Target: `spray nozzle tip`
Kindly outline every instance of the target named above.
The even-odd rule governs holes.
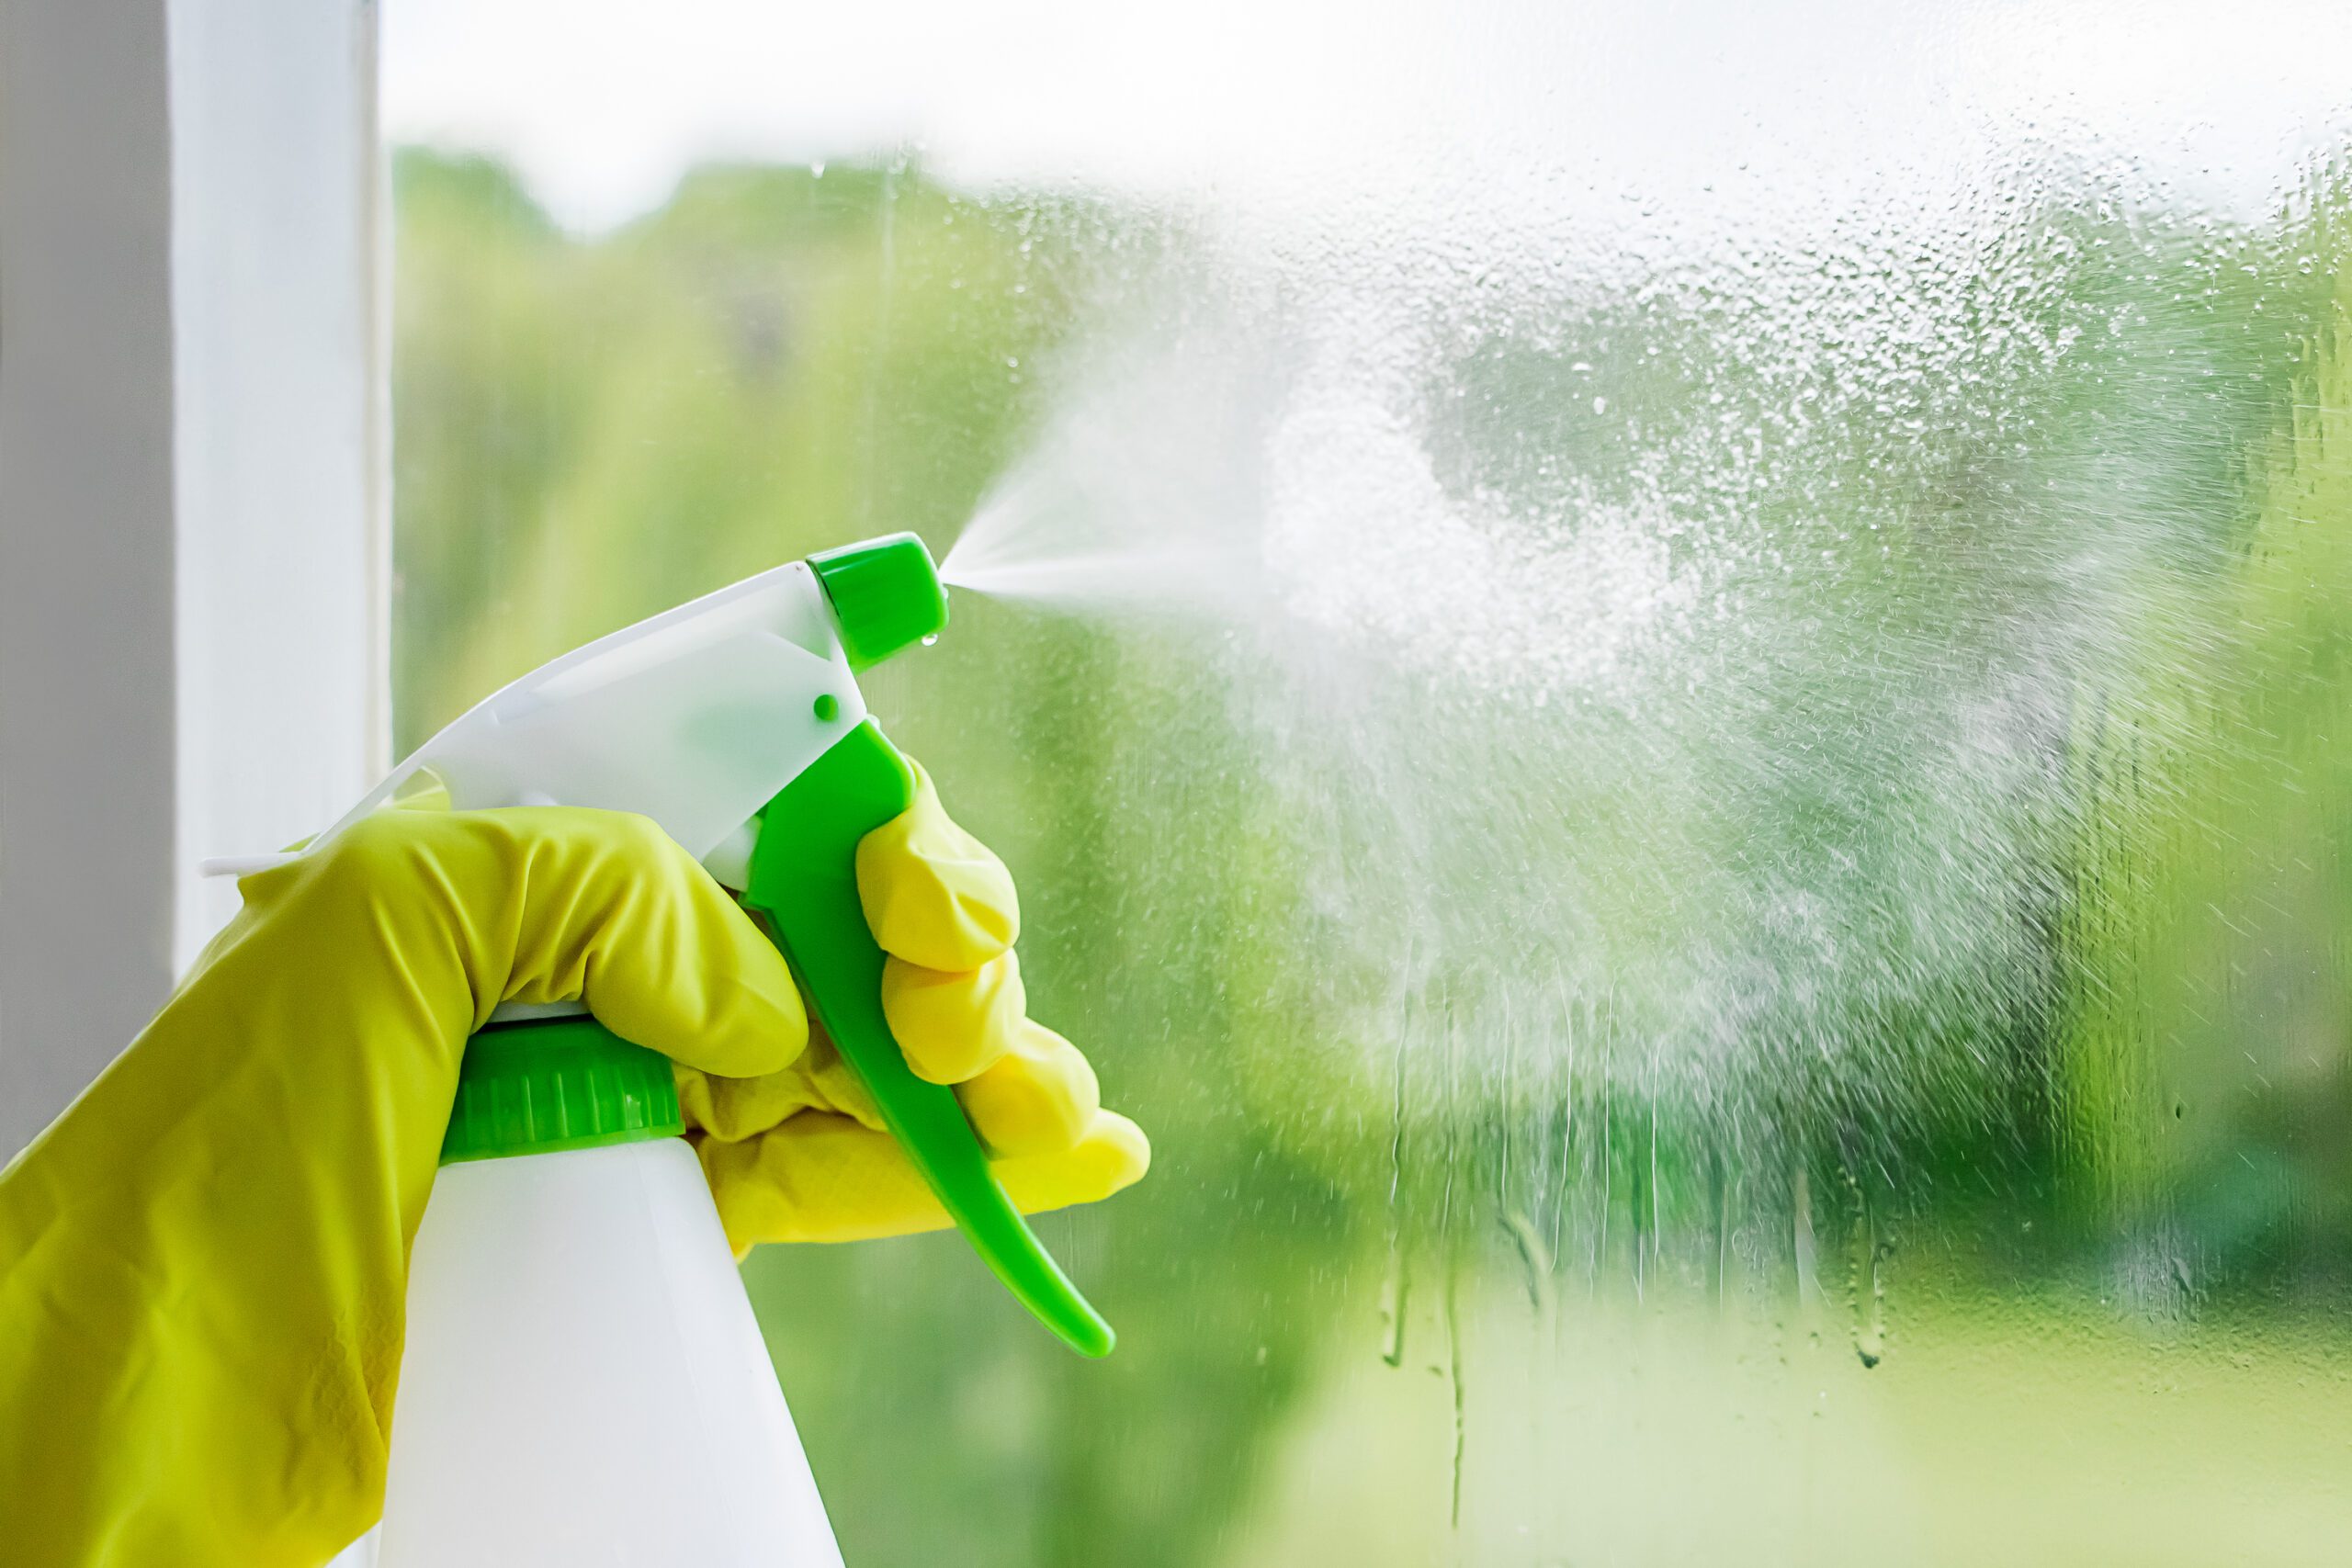
[[[946,596],[933,558],[922,540],[912,533],[901,533],[813,554],[807,559],[831,604],[844,650],[854,670],[864,671],[914,645],[931,640],[944,627],[948,617]]]

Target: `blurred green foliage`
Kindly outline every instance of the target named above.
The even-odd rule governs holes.
[[[478,696],[573,641],[844,537],[909,526],[938,536],[961,521],[1023,429],[1030,397],[1017,367],[1069,325],[1064,271],[1025,260],[1033,243],[1012,215],[957,199],[906,171],[711,169],[695,174],[659,214],[592,245],[559,233],[495,164],[407,152],[396,161],[398,344],[395,711],[405,748]]]
[[[2221,1273],[2302,1294],[2352,1288],[2352,270],[2346,270],[2292,381],[2290,404],[2250,449],[2248,526],[2217,542],[2208,571],[2144,588],[2136,656],[2083,713],[2073,763],[2081,836],[2060,946],[2067,964],[2066,1011],[2058,1021],[2064,1136],[2073,1162],[2092,1175],[2078,1192],[2093,1225],[2185,1233]]]

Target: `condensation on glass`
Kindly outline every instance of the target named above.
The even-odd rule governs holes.
[[[2299,6],[1690,6],[1649,21],[1606,7],[1185,7],[982,18],[943,5],[794,8],[405,0],[386,9],[396,198],[397,706],[403,742],[572,643],[816,547],[918,528],[964,581],[946,637],[876,680],[876,708],[1022,877],[1033,1009],[1097,1055],[1108,1098],[1153,1131],[1159,1168],[1104,1210],[1046,1221],[1049,1243],[1121,1326],[1117,1357],[1083,1366],[1023,1321],[950,1239],[760,1254],[748,1272],[851,1562],[1080,1565],[2313,1564],[2352,1538],[2352,252],[2347,17]]]

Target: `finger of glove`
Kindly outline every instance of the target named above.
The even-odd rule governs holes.
[[[517,827],[545,835],[528,863],[526,917],[519,926],[511,1000],[576,996],[613,1032],[695,1068],[737,1078],[778,1071],[800,1055],[808,1035],[800,993],[782,955],[735,902],[677,843],[648,818],[615,813],[548,808],[494,814],[508,818],[544,818]]]
[[[724,1142],[740,1142],[762,1134],[791,1117],[808,1111],[843,1114],[874,1130],[885,1125],[870,1091],[820,1030],[812,1028],[808,1048],[786,1070],[754,1077],[718,1077],[681,1066],[673,1070],[686,1127]]]
[[[1009,1159],[1060,1154],[1079,1145],[1102,1111],[1096,1073],[1083,1055],[1066,1039],[1041,1024],[1023,1019],[1010,1049],[993,1066],[956,1089],[959,1101],[993,1157]]]
[[[856,874],[865,914],[876,942],[886,952],[933,971],[958,972],[977,969],[1012,948],[1019,932],[1018,901],[1012,877],[997,856],[947,817],[927,773],[911,762],[916,786],[914,803],[903,813],[864,837],[855,854]]]
[[[613,1032],[693,1066],[737,1077],[774,1072],[794,1060],[807,1042],[807,1021],[797,989],[781,955],[720,887],[658,826],[639,816],[580,808],[551,807],[473,811],[381,811],[352,824],[322,851],[241,883],[250,904],[317,897],[334,907],[366,907],[376,925],[405,950],[402,964],[415,984],[442,974],[466,987],[475,1030],[499,1003],[581,1000]]]
[[[956,1084],[974,1077],[996,1064],[1012,1047],[1025,1016],[1026,998],[1016,953],[1007,952],[976,968],[958,971],[932,970],[891,955],[885,962],[880,996],[887,1022],[914,1074],[934,1084]]]
[[[952,1222],[894,1140],[846,1118],[812,1112],[795,1117],[756,1140],[731,1144],[702,1139],[697,1146],[730,1243],[740,1256],[756,1243],[857,1240],[947,1228]],[[1035,1213],[1103,1199],[1137,1180],[1149,1167],[1149,1144],[1136,1124],[1114,1112],[1102,1111],[1075,1145],[1057,1155],[998,1161],[992,1168],[1023,1213]]]

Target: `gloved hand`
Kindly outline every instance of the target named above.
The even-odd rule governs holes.
[[[1028,1019],[1015,952],[1020,915],[1012,882],[1001,862],[944,813],[929,776],[916,764],[917,796],[909,810],[863,840],[857,857],[858,886],[869,925],[886,954],[882,1002],[893,1032],[918,1077],[959,1087],[959,1100],[991,1152],[1006,1189],[1023,1211],[1052,1208],[1114,1191],[1139,1177],[1148,1161],[1148,1145],[1134,1122],[1101,1108],[1095,1075],[1083,1055],[1054,1032]],[[850,1240],[947,1227],[951,1221],[889,1134],[863,1084],[820,1032],[784,1068],[757,1077],[718,1076],[686,1064],[676,1068],[682,1105],[729,1235],[740,1255],[757,1242]]]
[[[782,958],[727,895],[650,822],[613,814],[551,807],[492,812],[386,811],[290,864],[244,879],[245,905],[154,1022],[0,1179],[0,1536],[12,1568],[316,1568],[379,1513],[410,1246],[428,1197],[463,1043],[500,1002],[581,998],[615,1032],[673,1055],[731,1237],[872,1235],[944,1223],[828,1047],[809,1043],[800,999]],[[1017,1201],[1030,1210],[1100,1198],[1140,1176],[1148,1150],[1134,1124],[1097,1108],[1091,1074],[1072,1049],[1021,1018],[1011,890],[1001,865],[947,822],[926,782],[916,807],[861,848],[860,887],[890,964],[891,1013],[920,1071],[958,1082]]]

